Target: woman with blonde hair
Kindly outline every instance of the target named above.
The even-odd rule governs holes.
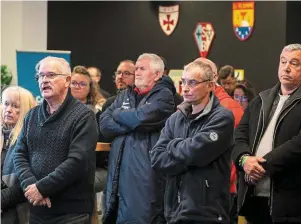
[[[26,201],[21,187],[15,173],[13,162],[14,150],[14,146],[21,131],[25,116],[29,110],[37,105],[34,96],[27,90],[18,86],[12,86],[7,88],[2,92],[1,103],[1,139],[0,143],[1,147],[1,172],[2,176],[1,181],[1,223],[18,224],[28,223],[28,207],[27,203],[21,203]]]

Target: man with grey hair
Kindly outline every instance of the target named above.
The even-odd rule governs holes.
[[[97,124],[94,113],[83,104],[72,96],[69,88],[71,76],[71,72],[69,64],[64,58],[46,57],[38,63],[36,67],[37,71],[36,78],[42,95],[44,99],[43,103],[29,111],[25,118],[23,126],[16,145],[14,163],[17,175],[20,181],[26,197],[30,203],[30,224],[55,224],[72,223],[82,224],[89,223],[89,216],[92,212],[94,204],[93,195],[95,164],[95,149],[98,135]]]
[[[233,159],[241,174],[239,184],[238,199],[239,213],[245,216],[249,223],[253,224],[290,223],[301,223],[301,177],[300,179],[301,168],[300,164],[301,158],[301,75],[301,44],[291,44],[284,47],[281,53],[278,71],[279,83],[272,88],[261,92],[258,97],[252,100],[246,109],[243,117],[235,133],[235,145],[233,153]]]
[[[204,224],[223,223],[229,223],[230,201],[229,184],[230,186],[230,167],[231,153],[233,145],[233,131],[234,121],[233,114],[228,110],[220,105],[219,101],[213,93],[214,87],[214,76],[211,67],[207,64],[201,61],[195,61],[184,67],[184,71],[182,77],[182,86],[184,101],[178,108],[179,110],[168,119],[158,141],[151,152],[151,161],[153,169],[167,176],[167,183],[164,203],[166,223],[179,223],[183,224],[200,223]]]
[[[159,138],[160,131],[163,127],[166,120],[174,111],[174,100],[173,96],[176,91],[172,80],[167,76],[163,76],[164,66],[162,59],[158,56],[154,54],[142,54],[135,63],[135,85],[126,89],[118,94],[113,104],[102,113],[99,120],[100,132],[106,138],[112,140],[111,148],[108,165],[108,170],[106,196],[106,209],[104,223],[137,223],[141,224],[160,223],[165,223],[163,207],[163,200],[165,185],[163,176],[153,171],[151,167],[149,152]]]

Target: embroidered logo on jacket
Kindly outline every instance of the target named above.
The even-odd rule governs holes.
[[[212,141],[217,141],[218,139],[218,134],[215,132],[211,132],[209,136]]]
[[[126,99],[122,104],[121,108],[124,109],[130,109],[130,106],[129,99]]]

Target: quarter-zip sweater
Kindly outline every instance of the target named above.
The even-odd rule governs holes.
[[[95,149],[98,133],[97,128],[97,124],[94,113],[81,102],[73,98],[69,90],[65,100],[59,109],[50,115],[46,110],[47,104],[45,100],[42,104],[29,111],[25,118],[23,127],[16,145],[14,163],[17,175],[21,183],[23,190],[28,186],[35,183],[39,191],[43,197],[49,197],[51,201],[51,209],[44,206],[31,206],[31,213],[53,215],[59,214],[82,213],[91,213],[93,208],[93,191],[95,167]]]

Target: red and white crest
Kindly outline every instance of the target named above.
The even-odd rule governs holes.
[[[199,22],[197,24],[193,34],[197,45],[199,50],[200,56],[206,58],[209,52],[215,33],[213,26],[210,22]]]
[[[167,7],[163,6],[159,6],[159,19],[160,25],[165,34],[169,36],[169,35],[173,34],[172,33],[175,29],[177,25],[179,16],[179,5],[175,5],[173,6],[169,6]]]

